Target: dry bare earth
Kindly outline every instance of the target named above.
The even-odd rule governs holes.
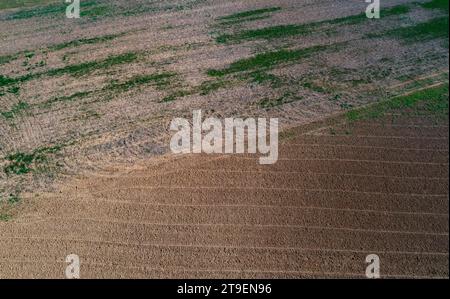
[[[28,173],[19,175],[2,173],[0,189],[4,194],[17,192],[23,200],[12,211],[12,220],[0,224],[0,277],[64,277],[65,255],[76,253],[82,258],[82,277],[359,277],[364,274],[366,254],[378,253],[382,260],[382,274],[386,277],[448,277],[448,121],[433,122],[421,117],[396,119],[399,123],[358,123],[350,136],[339,128],[298,129],[281,149],[280,161],[272,167],[259,167],[253,157],[224,157],[154,158],[144,163],[136,163],[167,151],[168,123],[173,117],[188,116],[197,107],[214,116],[275,116],[286,127],[310,122],[329,114],[417,88],[414,78],[421,77],[425,85],[447,81],[448,51],[442,38],[427,38],[410,44],[395,38],[366,36],[404,25],[413,25],[442,15],[441,11],[425,9],[409,1],[392,1],[392,5],[412,4],[408,13],[386,17],[382,23],[327,24],[309,34],[270,39],[253,39],[223,44],[213,39],[223,31],[230,34],[241,29],[219,27],[217,17],[263,7],[282,7],[268,17],[244,22],[237,28],[259,28],[283,24],[301,24],[359,14],[366,4],[351,1],[161,1],[154,7],[124,15],[113,11],[72,22],[53,14],[30,18],[10,18],[10,11],[0,13],[1,55],[19,55],[0,66],[0,73],[8,78],[27,78],[4,88],[19,87],[19,92],[5,91],[0,102],[0,110],[8,116],[0,119],[0,151],[4,155],[3,168],[11,164],[7,157],[15,152],[33,153],[38,149],[57,149],[45,153],[44,163],[33,162]],[[222,70],[240,59],[285,48],[292,50],[309,49],[318,45],[333,45],[324,51],[310,53],[300,60],[277,64],[255,75],[270,75],[271,80],[261,82],[242,70],[217,79],[208,70]],[[159,79],[132,81],[141,74],[167,76]],[[141,7],[138,1],[112,1],[127,7]],[[217,88],[205,88],[205,82],[219,84]]]
[[[82,277],[188,278],[223,277],[235,278],[300,277],[364,277],[366,255],[373,253],[380,255],[383,277],[431,278],[448,277],[448,121],[426,126],[427,118],[398,117],[395,121],[366,121],[343,126],[334,124],[334,134],[329,134],[330,127],[321,123],[312,130],[311,126],[292,129],[289,140],[281,145],[279,162],[272,166],[259,166],[257,156],[198,156],[171,158],[159,164],[121,174],[77,179],[61,188],[61,192],[33,201],[34,207],[16,221],[2,224],[0,232],[2,259],[0,273],[2,277],[63,277],[65,266],[64,257],[72,252],[80,255]],[[343,132],[354,129],[350,135]]]

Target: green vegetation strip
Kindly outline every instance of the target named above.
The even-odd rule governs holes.
[[[163,11],[174,11],[189,10],[206,0],[184,0],[182,4],[176,3],[163,3],[171,1],[122,1],[122,3],[119,1],[95,0],[80,0],[80,15],[87,18],[94,19],[101,17],[120,16],[127,16],[153,13]],[[67,5],[63,0],[23,0],[23,2],[36,2],[36,6],[27,8],[20,5],[20,0],[1,0],[0,8],[19,7],[23,8],[7,14],[6,18],[10,20],[21,19],[25,19],[37,17],[60,17],[65,16],[65,12]],[[4,5],[3,1],[11,2]]]
[[[116,34],[112,34],[90,38],[83,38],[50,46],[47,49],[51,51],[56,51],[68,48],[94,44],[101,43],[113,40],[117,38],[125,35],[127,33],[120,33]],[[0,56],[0,65],[6,64],[19,58],[23,55],[25,58],[29,59],[33,57],[35,53],[31,51],[23,51],[13,54]]]
[[[60,2],[57,0],[2,0],[0,3],[0,9],[7,9],[23,7],[35,6],[45,4],[57,2]]]
[[[11,20],[20,19],[26,19],[36,17],[47,17],[60,15],[65,17],[65,13],[67,5],[62,1],[45,1],[37,1],[40,5],[35,7],[25,8],[11,13],[6,17]],[[99,11],[99,8],[105,7],[107,6],[98,6],[98,0],[93,0],[89,1],[80,1],[80,15],[85,16],[91,17],[107,13],[104,11]],[[41,5],[48,2],[56,2],[45,5]]]
[[[109,35],[106,35],[97,37],[89,38],[85,38],[71,41],[64,43],[59,44],[52,46],[49,47],[50,50],[54,50],[55,51],[60,50],[71,47],[77,47],[83,45],[100,43],[112,40],[116,38],[125,35],[123,34],[113,34]]]
[[[224,34],[217,37],[216,40],[219,43],[241,42],[246,40],[282,38],[300,35],[300,36],[310,34],[319,28],[325,25],[354,25],[369,21],[365,13],[354,15],[335,19],[296,25],[282,25],[250,30],[246,30],[231,34]],[[399,5],[383,10],[383,15],[384,17],[404,14],[410,12],[410,7],[406,5]]]
[[[232,20],[245,18],[268,13],[278,11],[282,9],[279,7],[268,7],[270,8],[265,8],[261,9],[246,11],[233,14],[219,18],[218,20]]]
[[[25,102],[20,102],[16,104],[8,111],[0,111],[0,115],[8,120],[11,120],[27,111],[35,106],[41,108],[48,108],[59,102],[70,102],[85,98],[92,95],[105,95],[111,92],[115,95],[146,85],[152,85],[159,89],[165,88],[172,83],[171,79],[178,75],[172,72],[164,72],[162,73],[139,75],[133,77],[124,82],[113,81],[104,87],[95,90],[76,92],[67,96],[61,96],[52,98],[44,102],[30,105]],[[216,87],[213,86],[208,88],[211,90]]]
[[[449,34],[449,17],[448,16],[442,17],[435,18],[425,22],[417,24],[413,26],[403,27],[394,29],[384,32],[376,34],[371,34],[367,37],[383,37],[385,36],[397,38],[409,43],[426,40],[440,38],[448,38]]]
[[[449,1],[447,0],[432,0],[432,1],[421,4],[421,5],[423,8],[432,9],[440,9],[448,13],[449,11]]]
[[[135,53],[131,52],[130,53],[120,54],[121,55],[110,56],[103,60],[99,60],[77,64],[71,65],[64,67],[56,69],[52,69],[45,72],[41,73],[28,74],[20,77],[12,78],[0,75],[0,87],[26,82],[26,81],[39,78],[43,76],[59,76],[67,74],[74,76],[80,76],[85,75],[99,69],[105,69],[116,65],[130,63],[136,60],[139,56]]]
[[[283,63],[295,61],[308,57],[314,54],[337,46],[333,45],[331,46],[315,46],[307,48],[295,50],[282,50],[258,54],[252,57],[238,60],[225,69],[217,70],[212,69],[207,71],[207,75],[214,77],[220,77],[231,74],[242,72],[269,69]]]
[[[449,86],[447,82],[446,84],[417,91],[407,95],[395,97],[386,101],[382,102],[366,107],[352,110],[346,113],[346,117],[348,121],[352,122],[360,120],[372,119],[384,117],[387,113],[397,110],[407,109],[411,113],[418,115],[422,115],[440,118],[448,118],[449,104]]]
[[[230,25],[237,24],[250,21],[267,18],[271,16],[269,15],[274,12],[282,10],[281,9],[281,7],[267,7],[269,8],[265,8],[247,11],[237,13],[222,17],[218,18],[217,21],[218,19],[220,25]]]
[[[52,76],[57,76],[67,74],[78,76],[84,75],[99,69],[105,69],[116,65],[130,63],[137,59],[137,54],[130,52],[131,53],[120,54],[122,55],[111,56],[103,60],[97,61],[93,61],[74,65],[70,65],[62,68],[57,69],[53,69],[46,72],[45,75]]]

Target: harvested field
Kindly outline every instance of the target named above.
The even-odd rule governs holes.
[[[449,278],[449,251],[448,2],[437,0],[391,0],[379,20],[366,19],[364,1],[337,0],[305,1],[191,0],[145,1],[98,0],[82,1],[80,19],[66,19],[64,3],[49,0],[5,1],[0,7],[0,278],[65,278],[66,256],[75,252],[81,259],[81,278],[365,278],[366,255],[380,255],[382,278]],[[190,116],[195,109],[201,109],[206,117],[278,117],[281,129],[278,163],[260,166],[256,155],[172,155],[169,148],[171,119]]]

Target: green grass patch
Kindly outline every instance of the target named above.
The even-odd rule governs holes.
[[[443,10],[443,11],[448,13],[449,11],[449,1],[447,0],[432,0],[432,1],[421,4],[422,7],[428,9],[438,9]]]
[[[118,83],[114,82],[103,89],[107,90],[111,90],[115,91],[124,92],[142,85],[146,85],[151,84],[156,85],[157,88],[161,89],[168,86],[171,82],[170,79],[176,76],[176,73],[166,72],[162,73],[143,75],[139,75],[132,78],[122,83]]]
[[[116,65],[131,63],[135,61],[138,57],[137,53],[130,52],[123,54],[107,57],[106,59],[65,66],[61,68],[48,70],[48,71],[40,73],[30,73],[21,77],[13,78],[7,77],[0,74],[0,87],[7,86],[24,82],[32,79],[36,79],[45,76],[60,76],[65,74],[75,76],[82,76],[90,73],[97,70],[106,69]]]
[[[20,56],[16,54],[11,54],[13,55],[8,55],[0,56],[0,65],[6,64],[17,59]]]
[[[32,51],[22,51],[14,54],[2,56],[0,56],[0,65],[6,64],[17,59],[23,55],[26,59],[27,60],[28,60],[35,56],[35,53]]]
[[[0,3],[0,9],[7,9],[23,7],[27,7],[40,5],[52,3],[56,2],[60,2],[57,0],[2,0]]]
[[[346,113],[346,117],[348,121],[352,122],[360,120],[372,119],[384,117],[388,113],[394,111],[409,111],[406,113],[411,113],[417,115],[422,115],[440,118],[448,118],[449,104],[449,88],[448,83],[437,87],[433,87],[421,90],[408,95],[396,97],[380,103],[367,107],[352,110]]]
[[[10,19],[24,19],[36,17],[43,17],[51,15],[60,14],[65,15],[66,6],[62,3],[52,3],[52,4],[30,8],[25,9],[14,12],[8,15],[9,20]]]
[[[9,120],[14,118],[22,113],[30,107],[28,103],[24,102],[19,102],[12,107],[11,110],[2,112],[3,111],[0,111],[0,115]]]
[[[428,21],[411,26],[398,28],[387,31],[382,33],[376,34],[369,34],[368,37],[382,37],[386,36],[400,39],[407,43],[412,43],[420,41],[435,39],[440,38],[448,38],[449,34],[449,16],[443,17],[434,18]]]
[[[158,103],[165,103],[174,101],[178,99],[178,98],[182,98],[186,96],[197,94],[204,96],[208,95],[222,88],[229,86],[232,82],[228,80],[223,80],[220,79],[216,80],[210,80],[202,82],[200,85],[184,89],[175,90],[164,97]]]
[[[147,85],[150,84],[162,89],[171,83],[170,79],[177,75],[174,73],[157,73],[159,74],[141,75],[135,76],[128,80],[120,83],[116,81],[114,81],[102,88],[96,90],[76,92],[76,93],[66,96],[55,97],[55,98],[46,101],[37,105],[41,108],[50,108],[53,104],[61,102],[72,102],[77,100],[82,99],[94,94],[104,94],[110,92],[114,92],[114,94],[125,92],[143,85]]]
[[[35,53],[31,51],[27,52],[23,55],[28,59],[30,59],[35,56]]]
[[[70,102],[78,100],[86,97],[93,93],[93,91],[85,91],[81,92],[77,92],[68,96],[63,96],[50,99],[37,105],[41,108],[48,108],[52,105],[59,102]]]
[[[8,198],[7,197],[7,202],[11,205],[13,205],[18,203],[22,200],[21,199],[17,194],[10,194]]]
[[[103,60],[94,61],[72,65],[56,69],[52,69],[41,73],[32,73],[16,78],[12,78],[0,75],[0,87],[9,86],[7,91],[13,93],[18,93],[20,87],[18,85],[26,81],[39,78],[43,76],[59,76],[67,74],[74,76],[82,76],[88,74],[97,70],[106,69],[116,65],[130,63],[136,60],[139,56],[135,53],[126,53],[121,55],[111,56]],[[77,93],[71,96],[52,99],[42,104],[45,108],[55,102],[62,101],[69,101],[86,96],[91,92],[84,92],[82,93]],[[13,109],[12,111],[2,112],[2,115],[7,118],[12,118],[18,113]],[[138,84],[140,82],[127,82],[128,85]],[[4,91],[0,90],[0,96],[4,95]],[[139,78],[138,80],[145,80],[145,78]],[[161,80],[159,84],[164,84]]]
[[[281,7],[267,7],[269,8],[265,8],[259,9],[246,11],[233,14],[218,18],[217,20],[218,20],[220,25],[227,25],[227,26],[256,20],[263,19],[270,17],[271,13],[282,10],[281,9]]]
[[[48,17],[60,15],[65,18],[66,7],[67,9],[67,4],[62,1],[44,1],[46,2],[53,2],[46,5],[36,6],[35,7],[22,9],[11,13],[6,17],[11,20],[18,19],[25,19],[37,17]],[[98,0],[86,1],[81,0],[80,3],[80,15],[86,14],[86,16],[91,16],[87,13],[94,9],[97,5]],[[41,0],[39,4],[45,3]]]
[[[89,38],[85,38],[71,41],[64,43],[59,44],[52,46],[49,47],[50,50],[54,50],[55,51],[60,50],[71,47],[78,47],[78,46],[94,44],[106,42],[122,36],[124,34],[112,34],[110,35],[106,35],[97,37]]]
[[[45,147],[39,148],[30,153],[19,152],[10,155],[5,158],[9,163],[4,168],[4,172],[8,175],[20,175],[27,174],[36,170],[48,161],[48,155],[54,154],[58,152],[62,149],[61,145],[50,147]]]
[[[101,6],[98,6],[92,7],[88,9],[80,9],[80,17],[86,17],[95,18],[97,17],[111,15],[115,10],[119,9],[118,7],[114,7],[105,5]]]
[[[116,65],[130,63],[136,60],[138,56],[133,51],[128,53],[122,54],[109,57],[103,60],[87,62],[79,64],[71,65],[62,68],[50,70],[43,74],[50,76],[57,76],[67,74],[75,76],[80,76],[85,75],[92,72],[96,70],[109,68]]]
[[[277,88],[281,87],[282,83],[282,79],[279,77],[273,74],[268,73],[263,71],[257,71],[249,74],[253,82],[260,84],[270,83],[268,84],[270,84],[272,88]]]
[[[11,220],[12,218],[12,216],[8,214],[2,213],[0,213],[0,222],[7,222]]]
[[[270,39],[286,37],[297,35],[302,35],[306,33],[305,27],[300,25],[279,25],[281,26],[276,26],[259,29],[249,30],[244,31],[234,34],[227,34],[221,35],[216,38],[216,43],[222,43],[237,42],[245,40],[264,39]]]
[[[226,68],[218,70],[212,69],[207,71],[207,75],[214,77],[221,77],[227,75],[241,72],[263,70],[269,69],[281,64],[300,60],[309,57],[314,54],[328,49],[333,46],[314,46],[312,47],[296,50],[282,50],[258,54],[252,57],[238,60]]]
[[[281,7],[268,7],[268,8],[246,11],[233,14],[218,18],[218,20],[230,20],[246,18],[273,12],[281,10]]]
[[[0,87],[6,86],[17,82],[16,79],[1,75],[0,76]]]
[[[200,95],[207,95],[213,93],[213,92],[225,87],[229,84],[229,82],[224,80],[213,80],[211,81],[206,81],[202,82],[200,86],[198,88]]]
[[[239,42],[247,40],[264,39],[268,40],[278,38],[284,38],[294,36],[303,36],[312,33],[325,25],[352,25],[359,24],[363,22],[369,22],[365,13],[354,15],[335,19],[296,25],[294,24],[274,26],[264,28],[240,31],[236,33],[219,35],[216,39],[216,43],[222,43]],[[410,12],[410,7],[406,5],[399,5],[383,10],[383,15],[384,17],[404,14]]]
[[[20,87],[16,86],[11,86],[13,87],[9,87],[7,90],[7,92],[15,95],[18,95],[20,90]]]
[[[261,108],[268,109],[286,104],[298,101],[303,99],[303,97],[297,96],[289,92],[286,93],[280,97],[272,99],[273,98],[266,98],[260,101],[258,104]]]

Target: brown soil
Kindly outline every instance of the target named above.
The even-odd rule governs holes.
[[[343,136],[326,134],[327,128],[323,126],[293,129],[294,135],[280,147],[280,161],[272,166],[261,166],[253,155],[168,157],[155,159],[151,165],[139,165],[126,172],[99,173],[76,179],[61,187],[59,193],[41,196],[38,200],[30,199],[28,208],[14,221],[0,224],[0,277],[43,278],[63,278],[66,265],[64,258],[73,252],[81,257],[81,278],[251,278],[364,277],[366,256],[373,253],[380,256],[382,277],[433,278],[449,276],[448,123],[443,121],[431,130],[420,117],[397,118],[400,125],[369,121],[353,124],[351,134]]]

